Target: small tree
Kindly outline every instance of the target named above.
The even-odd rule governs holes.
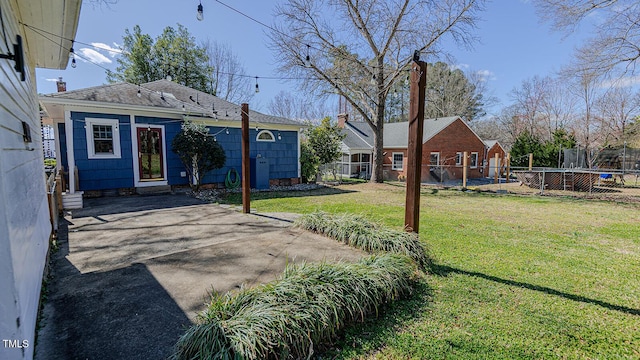
[[[319,164],[325,165],[338,160],[342,156],[341,143],[346,135],[337,124],[331,124],[331,117],[325,117],[318,126],[310,126],[305,133],[308,143],[317,159]],[[336,177],[334,172],[334,178]]]
[[[318,171],[319,161],[317,157],[314,153],[308,141],[301,142],[301,151],[300,158],[301,170],[302,182],[307,183],[314,180],[316,175]]]
[[[184,165],[190,180],[190,186],[195,192],[199,189],[203,177],[210,171],[223,167],[226,161],[226,156],[222,147],[215,141],[214,137],[210,136],[205,125],[186,122],[182,126],[182,130],[175,136],[172,142],[172,151],[177,154]]]

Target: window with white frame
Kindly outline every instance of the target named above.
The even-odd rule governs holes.
[[[472,152],[470,156],[470,168],[477,168],[478,166],[478,153],[476,152]]]
[[[431,152],[430,155],[430,165],[435,166],[439,165],[440,159],[440,153],[438,152]]]
[[[120,137],[119,128],[117,119],[109,119],[87,118],[85,120],[85,127],[87,143],[88,159],[98,159],[121,158]]]
[[[393,153],[392,156],[392,170],[402,170],[403,168],[404,153]]]
[[[268,130],[262,130],[257,134],[256,141],[261,142],[275,142],[275,138],[272,132]]]
[[[462,152],[457,152],[456,154],[455,163],[456,165],[460,165],[462,164],[462,160],[463,154]]]

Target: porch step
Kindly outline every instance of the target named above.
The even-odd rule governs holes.
[[[167,185],[163,186],[159,186],[141,187],[137,187],[136,190],[137,194],[141,195],[160,194],[165,194],[172,193],[172,190],[170,185]]]
[[[72,194],[65,192],[62,193],[62,205],[63,209],[70,210],[75,209],[79,209],[83,208],[83,192],[79,191]]]

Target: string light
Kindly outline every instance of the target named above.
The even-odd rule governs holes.
[[[259,93],[260,92],[258,82],[258,76],[255,77],[256,81],[255,88],[255,93]]]
[[[54,34],[25,23],[20,23],[30,29],[39,35],[48,40],[59,45],[58,42],[45,35],[50,35],[65,40],[74,41],[85,46],[100,50],[110,51],[122,54],[124,50],[107,49],[107,48],[71,39]],[[303,77],[299,77],[293,76],[294,77],[280,76],[259,76],[260,78],[270,80],[298,80],[307,81],[315,79],[307,76]],[[221,75],[225,75],[250,78],[256,76],[247,74],[224,72],[217,72]],[[88,58],[81,56],[78,54],[73,53],[73,55],[77,55],[85,61],[90,63],[105,70],[109,70],[109,69],[95,62]],[[352,78],[348,76],[344,78],[340,78],[342,80],[348,80]],[[169,74],[166,79],[172,82],[172,78]],[[70,52],[74,49],[71,47]],[[335,78],[336,82],[338,78]]]
[[[278,140],[282,140],[282,137],[280,132],[278,132],[277,137]]]
[[[309,68],[311,67],[310,54],[310,45],[307,44],[307,52],[304,64],[305,67]]]
[[[200,2],[197,8],[197,20],[199,21],[203,21],[204,17],[203,12],[203,7],[201,3],[202,2]]]
[[[73,42],[72,41],[72,45],[69,51],[70,51],[72,59],[71,63],[71,67],[73,68],[76,68],[77,64],[76,66],[75,53],[73,46]]]
[[[138,88],[136,96],[139,98],[141,98],[142,94],[141,96],[141,87],[142,86],[138,85]]]

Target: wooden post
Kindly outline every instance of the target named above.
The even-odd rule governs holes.
[[[495,155],[495,159],[494,178],[494,183],[497,184],[499,183],[499,179],[500,161],[499,155],[497,152]]]
[[[242,150],[241,154],[242,158],[242,197],[243,213],[250,213],[250,170],[249,147],[249,108],[247,103],[241,103],[241,115],[242,123],[241,127],[242,135]]]
[[[531,171],[532,171],[533,163],[533,155],[531,152],[529,155],[529,166],[528,170]]]
[[[463,152],[463,181],[462,188],[465,189],[466,189],[467,182],[467,178],[468,158],[468,154],[465,150],[465,152]]]
[[[57,204],[58,216],[62,214],[63,213],[62,198],[63,186],[63,182],[64,176],[59,172],[55,179],[55,195]]]
[[[510,175],[510,153],[507,153],[506,156],[506,179],[505,183],[509,183]]]
[[[406,185],[405,223],[405,230],[418,233],[419,229],[420,199],[421,174],[422,166],[422,151],[424,116],[424,108],[426,92],[426,78],[427,66],[426,62],[420,61],[414,55],[414,61],[411,67],[410,82],[410,98],[409,121],[407,160]]]

